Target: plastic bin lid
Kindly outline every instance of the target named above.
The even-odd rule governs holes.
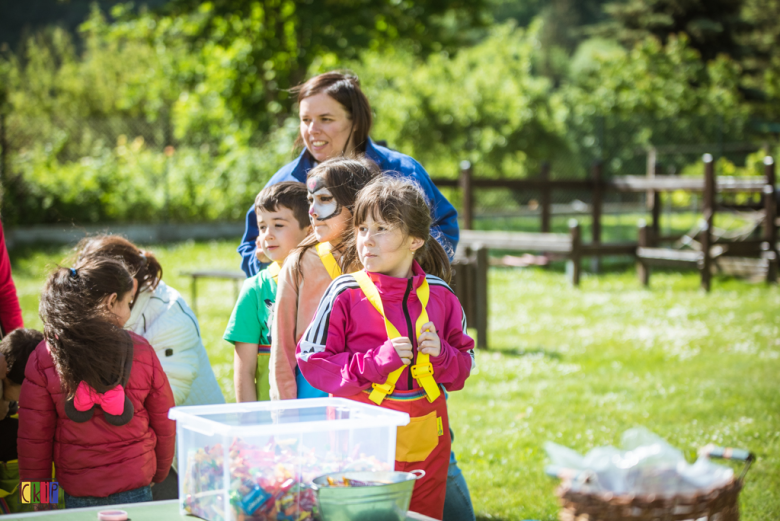
[[[410,420],[409,414],[342,398],[316,398],[306,399],[174,407],[169,410],[169,418],[178,421],[183,427],[208,435],[218,434],[235,435],[254,435],[288,433],[317,432],[355,428],[396,427],[408,424]]]

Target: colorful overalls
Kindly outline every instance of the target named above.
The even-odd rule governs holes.
[[[397,429],[395,470],[408,472],[419,469],[425,470],[425,476],[416,482],[412,499],[410,510],[441,520],[446,493],[446,484],[451,444],[445,396],[435,381],[429,355],[418,352],[415,364],[410,367],[404,366],[392,372],[384,384],[373,383],[371,392],[367,390],[350,397],[354,400],[408,413],[411,419],[409,424]],[[385,315],[381,298],[374,284],[364,271],[352,273],[363,292],[377,311],[384,317],[388,338],[392,339],[402,336]],[[422,332],[421,326],[429,321],[425,308],[429,297],[429,284],[425,280],[416,293],[423,306],[414,328],[417,338]],[[395,385],[401,375],[407,371],[411,371],[421,388],[407,391],[395,390]]]
[[[446,403],[442,388],[451,391],[462,389],[473,367],[473,341],[467,334],[462,308],[452,290],[440,278],[428,275],[414,262],[412,278],[399,278],[363,271],[341,276],[333,281],[321,299],[313,320],[298,343],[296,354],[298,366],[311,384],[333,395],[408,413],[412,421],[397,431],[395,469],[403,471],[424,470],[427,475],[416,483],[410,509],[441,520],[443,510],[451,445]],[[416,350],[412,367],[404,366],[390,339],[407,336],[414,346],[426,322],[434,322],[441,344],[441,355],[432,358]]]

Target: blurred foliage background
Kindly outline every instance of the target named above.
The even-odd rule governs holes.
[[[745,155],[761,147],[772,153],[780,128],[772,122],[780,118],[780,55],[771,51],[778,41],[780,0],[264,0],[153,0],[141,5],[114,1],[34,0],[31,4],[2,0],[0,6],[0,135],[4,224],[240,220],[259,189],[276,170],[293,158],[292,142],[297,131],[296,108],[287,90],[313,74],[337,68],[349,68],[359,75],[377,116],[372,137],[418,159],[434,177],[455,177],[461,160],[470,159],[479,177],[529,177],[537,175],[543,161],[551,162],[552,178],[584,178],[594,160],[604,161],[606,175],[644,174],[647,146],[660,147],[665,173],[692,173],[702,151],[716,152],[722,173],[746,175],[757,170]]]

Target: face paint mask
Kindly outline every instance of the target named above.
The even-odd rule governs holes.
[[[325,185],[325,181],[320,177],[312,177],[307,182],[307,189],[314,201],[309,205],[309,215],[316,213],[318,221],[324,221],[340,214],[342,208]],[[331,201],[327,203],[319,203],[317,197],[318,196],[328,196],[332,197]]]

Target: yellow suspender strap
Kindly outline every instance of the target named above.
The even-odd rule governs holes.
[[[265,269],[267,269],[269,274],[273,279],[273,280],[278,282],[278,276],[280,272],[281,268],[280,264],[277,262],[273,262]]]
[[[317,244],[316,249],[319,256],[326,270],[333,280],[342,274],[341,269],[331,252],[331,245],[327,242]]]
[[[416,364],[411,366],[412,376],[417,379],[418,383],[425,391],[428,401],[432,402],[440,396],[441,392],[433,377],[433,368],[428,355],[418,351]],[[384,318],[387,333],[389,339],[397,338],[401,336],[399,332],[387,318],[384,312],[382,302],[378,290],[365,271],[360,271],[353,274],[363,292],[374,307]],[[394,391],[395,385],[406,366],[402,366],[389,375],[387,381],[383,384],[374,383],[369,399],[378,405],[390,394]],[[426,308],[429,297],[429,286],[426,279],[416,291],[422,305],[422,311],[416,322],[415,331],[418,337],[422,333],[421,326],[429,321]]]

